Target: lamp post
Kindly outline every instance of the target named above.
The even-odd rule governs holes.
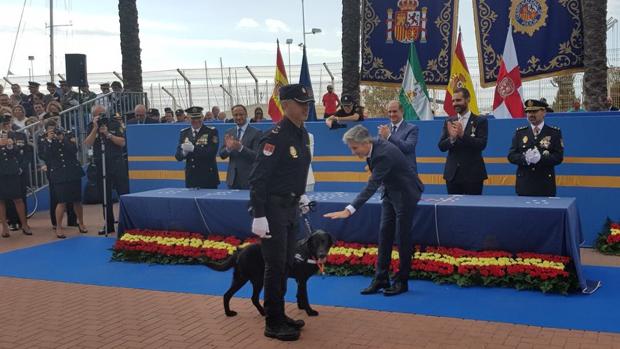
[[[291,38],[287,39],[286,38],[286,43],[288,46],[288,58],[289,72],[289,76],[291,73],[291,59],[290,50],[290,46],[293,42],[293,39],[289,39]]]
[[[30,72],[29,81],[32,81],[33,79],[34,74],[33,67],[33,62],[35,58],[34,56],[28,56],[28,60],[30,61],[31,69],[30,67]]]
[[[311,32],[306,32],[305,27],[305,11],[304,0],[301,0],[302,6],[302,19],[303,39],[303,46],[306,46],[306,34],[316,34],[321,32],[321,29],[319,28],[312,28]]]

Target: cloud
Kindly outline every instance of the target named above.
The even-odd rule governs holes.
[[[255,20],[251,18],[243,18],[237,23],[236,28],[256,28],[260,26],[260,24]]]
[[[287,24],[282,21],[275,19],[266,19],[265,22],[268,31],[273,33],[284,32],[290,32],[290,30]]]

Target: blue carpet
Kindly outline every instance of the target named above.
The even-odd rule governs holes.
[[[401,296],[388,298],[381,295],[361,296],[358,291],[369,284],[370,279],[366,277],[313,277],[309,283],[309,297],[312,304],[347,307],[437,316],[502,322],[549,327],[620,333],[617,311],[620,307],[620,268],[584,266],[585,274],[591,279],[602,280],[603,286],[594,295],[547,295],[535,292],[496,288],[462,288],[451,285],[437,285],[431,282],[414,280],[410,282],[410,292]],[[79,237],[0,254],[0,276],[24,278],[105,286],[213,295],[222,295],[227,289],[231,280],[231,272],[216,272],[202,266],[192,266],[152,265],[110,262],[111,248],[115,240],[111,238]],[[289,280],[288,301],[295,301],[296,286],[293,280]],[[249,283],[236,296],[248,298],[251,294],[251,287]]]

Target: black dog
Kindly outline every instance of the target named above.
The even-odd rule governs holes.
[[[233,295],[249,281],[252,283],[253,289],[251,300],[261,315],[265,315],[263,307],[258,300],[264,281],[264,261],[259,244],[252,244],[237,251],[227,259],[221,262],[207,262],[207,266],[218,271],[224,271],[234,267],[232,285],[225,294],[223,298],[225,312],[227,316],[234,316],[238,313],[231,310],[229,304]],[[305,310],[309,316],[317,316],[318,312],[311,308],[308,300],[307,289],[307,280],[319,270],[318,263],[324,263],[333,241],[331,235],[321,230],[317,230],[307,238],[298,242],[293,266],[289,273],[289,278],[295,278],[298,286],[297,295],[297,304],[299,309]]]

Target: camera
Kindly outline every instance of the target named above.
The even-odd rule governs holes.
[[[106,115],[100,115],[98,120],[97,123],[97,127],[107,126],[108,125],[110,120],[108,116]]]

